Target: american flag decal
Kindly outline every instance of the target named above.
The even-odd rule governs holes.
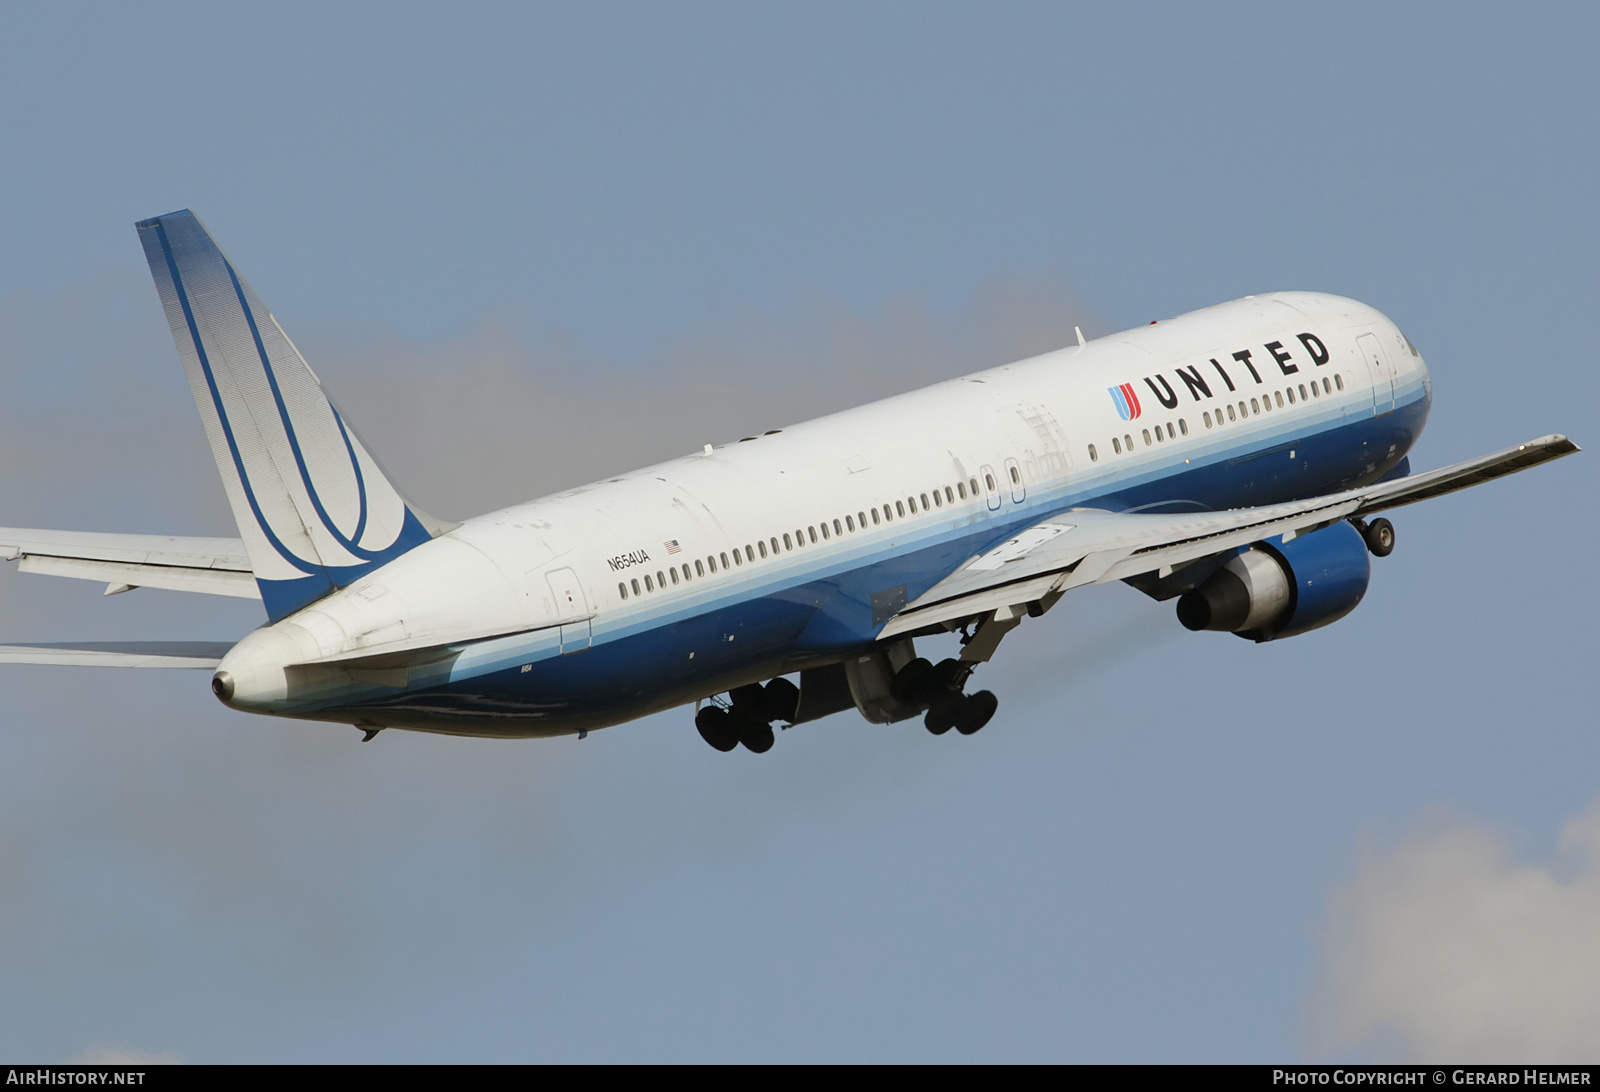
[[[664,541],[664,547],[669,555],[681,553],[681,547],[676,539]]]
[[[1138,418],[1141,413],[1141,407],[1132,384],[1126,383],[1117,387],[1107,388],[1122,420],[1127,421]]]

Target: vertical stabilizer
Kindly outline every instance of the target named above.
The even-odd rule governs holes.
[[[437,523],[407,504],[327,398],[317,378],[280,326],[191,212],[183,210],[137,223],[141,242],[270,619],[276,621],[430,539]]]

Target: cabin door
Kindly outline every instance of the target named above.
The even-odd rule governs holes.
[[[589,649],[592,637],[591,622],[592,612],[588,605],[581,583],[571,568],[559,568],[548,573],[547,578],[560,624],[560,651],[563,656]]]
[[[1376,335],[1369,333],[1360,335],[1357,339],[1357,345],[1368,370],[1373,392],[1375,414],[1380,416],[1394,409],[1394,370]]]

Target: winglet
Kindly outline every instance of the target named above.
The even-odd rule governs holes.
[[[140,239],[270,619],[275,622],[448,529],[404,500],[323,392],[318,379],[280,326],[191,211],[182,210],[137,223]]]

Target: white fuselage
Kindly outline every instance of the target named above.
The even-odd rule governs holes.
[[[869,646],[893,610],[1008,533],[1070,506],[1225,508],[1284,500],[1376,478],[1400,462],[1425,421],[1429,397],[1426,366],[1394,324],[1369,306],[1328,294],[1282,293],[1249,297],[954,380],[470,519],[328,597],[248,636],[223,660],[235,708],[272,714],[489,735],[542,735],[596,727]],[[898,605],[878,589],[901,588]]]

